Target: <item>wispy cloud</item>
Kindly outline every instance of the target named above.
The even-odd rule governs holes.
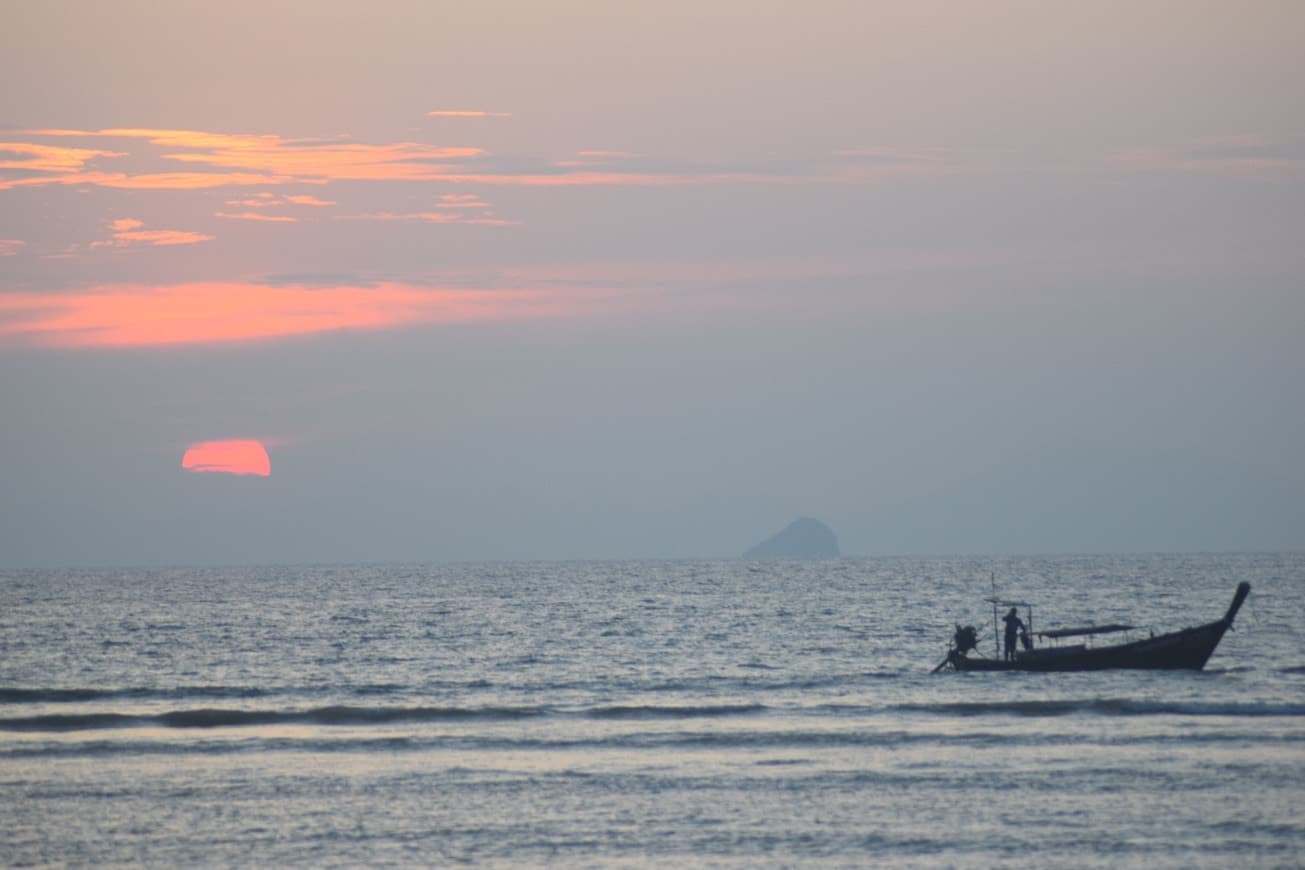
[[[899,177],[936,176],[952,175],[992,169],[990,155],[981,156],[973,153],[935,147],[863,146],[836,150],[832,153],[835,160],[834,173],[839,180],[853,182]]]
[[[0,239],[0,257],[15,256],[19,254],[25,246],[26,242],[22,240],[8,239]]]
[[[565,169],[582,168],[610,165],[616,162],[633,160],[642,156],[633,152],[612,150],[583,150],[576,152],[574,157],[565,158],[552,161],[553,166]]]
[[[247,212],[233,213],[220,211],[215,213],[215,216],[219,218],[260,222],[270,222],[279,223],[298,222],[298,218],[286,215],[277,215],[254,212]]]
[[[79,348],[155,346],[239,341],[347,330],[374,330],[426,324],[568,316],[582,313],[608,295],[597,289],[487,290],[436,288],[400,283],[382,283],[367,287],[282,285],[214,282],[160,286],[110,285],[79,293],[0,293],[0,341]]]
[[[466,216],[451,212],[427,211],[423,212],[395,213],[391,212],[376,212],[337,216],[337,220],[354,221],[402,222],[421,222],[441,224],[461,224],[495,226],[517,226],[520,222],[501,218]]]
[[[519,226],[519,221],[503,219],[496,216],[488,203],[476,194],[444,194],[437,198],[434,209],[415,212],[375,212],[337,216],[337,220],[421,222],[444,224],[464,224],[494,226]]]
[[[476,194],[445,194],[438,197],[439,208],[463,208],[488,209],[489,205]]]
[[[1268,137],[1254,134],[1229,136],[1197,139],[1186,143],[1130,149],[1112,154],[1112,162],[1137,170],[1156,171],[1242,173],[1305,173],[1305,138]]]

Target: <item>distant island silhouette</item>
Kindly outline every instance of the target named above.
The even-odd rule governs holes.
[[[798,559],[805,560],[836,559],[841,556],[836,536],[832,530],[821,521],[807,517],[802,517],[790,523],[787,527],[746,551],[742,557],[747,560],[769,560]]]

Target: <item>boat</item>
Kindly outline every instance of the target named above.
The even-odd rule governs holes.
[[[1250,583],[1242,582],[1237,587],[1231,604],[1222,619],[1193,627],[1132,641],[1103,645],[1089,643],[1093,637],[1131,631],[1133,626],[1118,624],[1056,629],[1034,633],[1032,629],[1032,607],[1026,603],[988,599],[994,605],[994,634],[999,607],[1025,608],[1027,617],[1019,649],[1009,651],[1009,655],[990,658],[977,654],[978,631],[972,626],[957,626],[946,658],[934,669],[934,673],[947,668],[957,671],[1090,671],[1112,669],[1168,669],[1202,670],[1234,619],[1250,591]],[[1034,636],[1053,643],[1048,645],[1035,646]],[[1084,640],[1080,643],[1060,644],[1065,638]]]

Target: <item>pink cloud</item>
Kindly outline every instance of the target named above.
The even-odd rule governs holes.
[[[8,239],[0,239],[0,257],[15,256],[19,254],[25,246],[26,242],[22,240]]]
[[[0,340],[68,347],[125,347],[227,342],[347,330],[377,330],[417,325],[493,320],[544,318],[579,315],[610,294],[594,290],[475,290],[388,283],[367,287],[348,286],[314,287],[211,282],[160,286],[106,285],[87,292],[27,292],[0,294]]]

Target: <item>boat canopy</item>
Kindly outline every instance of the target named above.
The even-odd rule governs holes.
[[[1109,624],[1105,625],[1067,628],[1042,631],[1036,633],[1041,637],[1054,639],[1058,638],[1118,632],[1132,630],[1134,626],[1123,624]]]

